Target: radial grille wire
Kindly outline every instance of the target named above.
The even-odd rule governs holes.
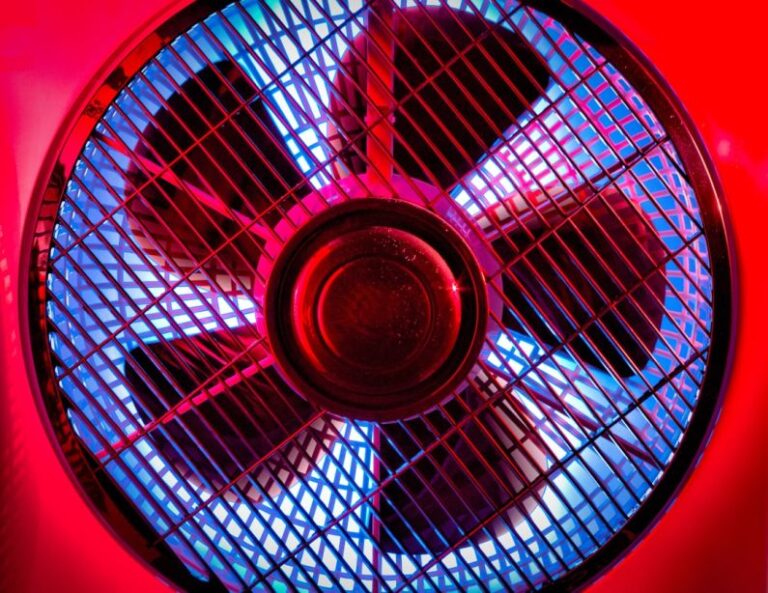
[[[400,423],[409,443],[391,442],[401,463],[382,458],[380,440],[389,437],[372,423],[336,418],[319,410],[306,419],[288,405],[289,418],[268,413],[267,422],[285,427],[285,437],[251,464],[239,464],[234,475],[224,470],[206,442],[192,438],[215,478],[205,475],[168,426],[171,421],[203,423],[235,464],[239,458],[219,433],[241,430],[231,411],[222,411],[223,425],[213,427],[197,408],[205,399],[221,410],[216,394],[255,389],[249,379],[272,365],[259,329],[259,304],[265,281],[254,259],[272,257],[263,249],[277,219],[288,220],[305,187],[342,189],[339,177],[356,174],[340,156],[351,151],[371,167],[355,138],[334,132],[327,107],[332,99],[344,102],[333,83],[355,38],[367,35],[368,5],[321,0],[297,2],[237,2],[211,14],[153,57],[110,105],[85,144],[66,185],[53,230],[46,285],[48,337],[58,391],[75,434],[97,461],[96,474],[114,483],[197,580],[218,580],[229,590],[355,590],[374,591],[529,590],[559,580],[596,553],[640,509],[676,453],[697,402],[708,359],[713,314],[710,258],[697,197],[668,133],[637,90],[597,50],[554,19],[528,6],[484,0],[451,2],[451,9],[483,16],[490,38],[505,28],[516,32],[546,65],[551,81],[540,97],[448,193],[461,209],[464,224],[475,225],[512,254],[489,278],[489,288],[515,323],[503,324],[500,310],[491,313],[500,328],[489,335],[470,391],[459,393],[423,418],[423,432]],[[589,319],[576,319],[560,304],[573,329],[555,345],[538,341],[520,302],[536,308],[537,297],[514,272],[524,266],[556,302],[561,299],[539,267],[544,260],[579,301],[579,293],[552,249],[566,250],[586,283],[600,292],[599,273],[620,284],[599,246],[612,240],[604,221],[620,221],[626,206],[640,214],[663,245],[664,259],[623,291],[637,308],[637,290],[663,271],[662,316],[647,364],[626,374],[588,364],[577,354],[577,339],[599,354],[589,327],[617,340],[605,316],[614,312],[628,336],[637,330],[618,301],[607,296],[602,311],[581,300]],[[382,511],[388,483],[430,490],[447,454],[496,511],[468,528],[454,520],[461,537],[434,555],[381,548]],[[185,396],[174,402],[156,394],[165,408],[160,415],[145,409],[125,374],[126,362],[140,353],[164,368],[151,345],[212,332],[243,336],[240,351],[222,344],[178,346],[178,368],[207,378],[191,390],[168,370],[164,379]],[[253,143],[254,129],[264,131],[263,106],[305,180],[282,179],[279,171],[257,174],[248,163],[263,162],[264,147]],[[419,519],[440,533],[448,530],[438,517],[473,514],[473,508],[418,508]],[[195,83],[213,110],[195,113],[194,103],[177,113],[172,99]],[[564,195],[577,203],[535,235],[528,227],[537,210],[562,208]],[[168,112],[179,136],[163,136],[163,155],[143,137]],[[263,192],[270,174],[278,191],[267,208],[255,210],[243,188]],[[484,460],[470,434],[491,441],[504,465]],[[130,204],[152,191],[167,210],[151,207],[136,217]],[[216,201],[216,183],[230,188],[242,209]],[[195,197],[194,211],[172,201],[173,187]],[[587,219],[600,230],[598,241],[581,234],[575,220]],[[160,436],[185,463],[172,463],[157,443]],[[478,468],[456,454],[457,441],[477,458]],[[490,500],[487,480],[504,491],[504,500]],[[226,76],[221,63],[241,73],[248,86]],[[362,121],[362,135],[392,114],[382,112],[380,121]],[[395,13],[421,4],[385,3]],[[181,236],[169,221],[182,221],[190,233]],[[259,423],[252,410],[241,405],[236,412]],[[523,297],[512,303],[504,282]],[[210,234],[194,228],[202,220]]]

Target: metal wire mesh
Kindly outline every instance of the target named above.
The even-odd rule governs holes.
[[[707,362],[712,320],[712,283],[707,242],[695,193],[669,136],[639,92],[597,50],[552,17],[522,4],[480,0],[449,2],[453,11],[482,15],[489,37],[511,29],[540,57],[549,74],[548,88],[448,192],[468,223],[513,254],[489,277],[489,291],[505,304],[487,341],[469,388],[418,420],[391,429],[317,412],[287,420],[267,411],[261,416],[241,405],[221,411],[222,423],[213,427],[198,406],[216,390],[233,399],[272,364],[258,326],[265,279],[254,259],[270,259],[263,246],[277,219],[289,221],[307,186],[340,188],[339,178],[358,174],[340,155],[356,148],[357,139],[337,134],[328,107],[339,91],[333,84],[355,39],[368,34],[369,6],[359,2],[300,0],[293,2],[237,2],[199,22],[152,58],[107,110],[86,143],[68,181],[55,224],[47,280],[47,319],[56,380],[70,423],[105,475],[127,496],[197,580],[220,580],[230,590],[362,590],[367,591],[530,590],[558,580],[598,551],[642,505],[675,454],[697,403]],[[577,218],[587,216],[609,243],[608,219],[619,225],[628,205],[662,243],[664,258],[599,310],[590,310],[587,321],[570,319],[573,330],[553,344],[540,341],[520,303],[536,308],[537,298],[516,272],[522,266],[548,291],[554,290],[541,262],[563,272],[552,250],[563,250],[590,283],[597,268],[621,284],[602,256],[599,243],[579,234]],[[639,305],[638,291],[655,276],[664,280],[656,338],[643,366],[626,373],[588,362],[578,348],[601,354],[589,328],[618,341],[605,316],[615,313],[630,336],[635,330],[620,303],[633,302],[633,314],[651,315]],[[223,437],[216,441],[231,469],[192,432],[193,457],[170,422],[199,422],[215,434],[240,431],[237,414],[253,421],[266,434],[272,424],[288,426],[266,454],[244,463]],[[398,516],[420,539],[426,528],[445,544],[436,553],[415,553],[390,534],[383,513],[417,491],[434,489],[435,476],[443,476],[454,492],[450,508],[422,507],[417,497],[411,512]],[[156,363],[179,398],[157,393],[160,409],[150,410],[127,376],[127,366],[140,355]],[[301,177],[292,180],[253,168],[269,147],[253,143],[254,128],[278,134]],[[190,86],[195,84],[214,109],[196,115],[194,103],[173,114],[178,136],[165,138],[162,156],[145,138]],[[464,491],[445,470],[447,457],[491,511],[483,515],[460,500]],[[535,211],[562,207],[564,195],[575,205],[536,233],[525,232]],[[214,214],[203,202],[216,199],[214,177],[237,197]],[[177,345],[173,367],[152,346],[171,341]],[[181,346],[184,338],[216,333],[223,342]],[[273,196],[262,210],[249,209],[248,191]],[[167,210],[131,207],[152,192]],[[390,4],[394,12],[431,6],[406,0]],[[169,193],[180,189],[194,200],[174,203]],[[484,459],[478,440],[489,443],[495,456]],[[524,300],[512,302],[505,285],[512,285]],[[201,378],[191,387],[173,374]],[[395,541],[394,549],[380,545],[385,536]],[[382,456],[385,445],[397,455]]]

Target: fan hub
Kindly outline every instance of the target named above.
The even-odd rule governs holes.
[[[355,418],[390,420],[412,416],[430,407],[459,387],[476,359],[484,337],[487,309],[484,281],[475,257],[455,230],[435,214],[401,200],[356,199],[332,207],[308,221],[283,247],[270,275],[265,302],[268,334],[279,370],[303,397],[334,413]]]
[[[312,329],[317,328],[320,345],[338,360],[347,362],[362,370],[381,372],[402,370],[432,343],[441,352],[428,355],[433,359],[442,360],[450,339],[455,339],[461,312],[459,298],[449,290],[454,278],[440,258],[420,257],[424,251],[410,245],[418,239],[410,235],[399,237],[394,229],[372,229],[361,237],[345,237],[337,252],[346,259],[360,247],[381,247],[379,241],[392,241],[392,248],[402,250],[391,255],[376,253],[360,256],[355,255],[332,271],[320,287],[315,318],[311,315],[312,302],[302,302],[314,298],[314,291],[298,293],[296,300],[302,303],[301,311],[310,314],[304,322]],[[421,259],[416,265],[409,265],[408,258]],[[317,272],[326,266],[318,266]],[[362,245],[352,242],[363,241]]]

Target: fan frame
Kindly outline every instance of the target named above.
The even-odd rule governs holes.
[[[96,517],[125,550],[167,584],[193,592],[226,591],[213,574],[210,582],[197,581],[165,543],[152,545],[154,530],[106,476],[93,471],[99,463],[75,435],[62,403],[49,348],[45,293],[49,250],[59,205],[67,182],[87,138],[113,100],[149,59],[184,31],[213,12],[230,4],[233,0],[175,0],[123,41],[77,98],[53,138],[37,178],[22,228],[19,273],[22,356],[25,362],[31,390],[49,440],[67,476]],[[673,503],[696,466],[720,414],[732,365],[738,327],[738,271],[736,267],[736,248],[722,187],[710,154],[693,121],[665,79],[634,42],[582,0],[521,0],[521,4],[548,14],[590,43],[636,88],[663,125],[688,174],[699,205],[709,251],[713,293],[709,356],[697,403],[683,437],[661,478],[629,520],[591,556],[555,582],[540,589],[549,592],[570,591],[587,587],[617,563],[643,539]]]

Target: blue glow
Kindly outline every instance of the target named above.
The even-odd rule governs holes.
[[[386,587],[397,588],[413,577],[407,589],[420,592],[512,587],[521,590],[556,578],[582,562],[619,529],[646,498],[675,451],[695,405],[706,362],[706,347],[712,316],[708,254],[694,193],[680,173],[674,148],[668,142],[655,149],[612,182],[644,211],[668,249],[680,251],[664,270],[672,288],[667,291],[661,341],[643,374],[623,381],[582,364],[565,349],[549,355],[526,335],[500,331],[483,354],[484,363],[503,377],[522,377],[522,383],[508,394],[524,407],[547,447],[528,441],[526,446],[555,469],[508,512],[507,527],[480,542],[467,544],[441,558],[377,552],[369,532],[376,510],[369,497],[376,489],[374,426],[363,422],[332,421],[339,436],[306,475],[266,499],[247,476],[216,498],[210,489],[172,465],[149,438],[142,438],[107,462],[105,469],[195,577],[205,581],[215,575],[231,590],[321,589],[374,590],[378,572]],[[128,158],[92,140],[87,143],[67,186],[54,233],[49,289],[50,346],[58,361],[59,385],[73,406],[68,416],[78,437],[95,455],[144,425],[122,372],[125,353],[139,344],[195,334],[259,321],[256,301],[248,294],[224,295],[202,290],[146,258],[131,236],[122,202]],[[514,11],[510,21],[539,51],[557,76],[546,97],[510,131],[452,194],[471,217],[499,201],[499,190],[522,205],[522,196],[573,189],[629,156],[633,146],[645,148],[664,136],[664,129],[629,83],[595,51],[545,15],[528,9]],[[331,21],[311,2],[244,1],[191,28],[188,35],[212,62],[224,57],[212,34],[269,100],[270,115],[299,167],[317,189],[330,183],[332,149],[327,142],[329,85],[349,39],[360,33],[363,3],[322,2]],[[189,77],[180,59],[195,73],[205,65],[183,36],[163,51],[142,72],[150,82],[135,79],[105,114],[96,131],[116,135],[130,148],[161,107],[156,92],[166,99]],[[501,20],[496,4],[456,0],[450,4],[463,11],[474,7],[493,21]],[[546,409],[530,392],[549,392],[566,410]],[[609,427],[596,438],[575,416]],[[649,460],[628,451],[648,449]]]

